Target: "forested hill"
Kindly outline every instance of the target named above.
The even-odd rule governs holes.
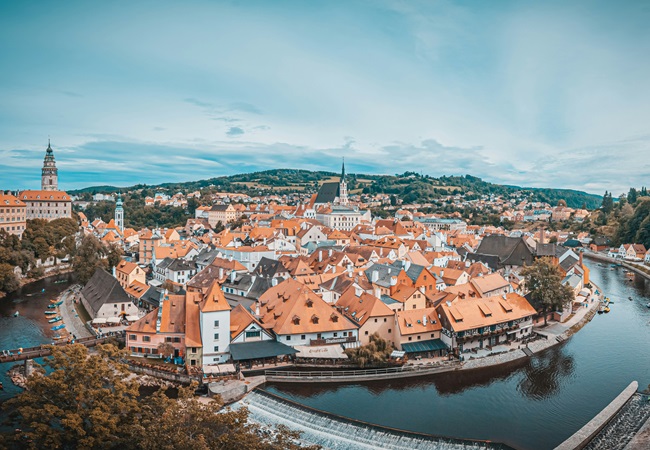
[[[348,188],[350,192],[373,194],[380,193],[396,195],[406,203],[424,203],[452,193],[461,193],[471,197],[484,194],[507,195],[517,192],[531,194],[534,201],[544,201],[554,205],[561,199],[565,200],[569,207],[579,208],[585,206],[590,209],[600,207],[602,200],[601,196],[573,190],[544,188],[528,188],[490,183],[471,175],[459,176],[445,176],[437,178],[412,172],[408,172],[398,175],[382,175],[348,174]],[[162,191],[173,193],[180,191],[187,192],[205,189],[246,193],[252,195],[298,191],[315,192],[323,181],[338,181],[338,174],[331,172],[285,169],[274,169],[266,171],[218,177],[203,180],[177,183],[166,183],[150,186],[141,184],[130,187],[96,186],[68,192],[74,195],[89,193],[141,190]]]

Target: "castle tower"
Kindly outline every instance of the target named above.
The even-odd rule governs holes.
[[[114,216],[115,224],[122,234],[124,230],[124,216],[123,203],[121,198],[121,194],[118,193],[118,199],[117,197],[115,212]]]
[[[347,184],[345,180],[345,169],[344,160],[343,158],[342,168],[342,172],[339,185],[339,204],[342,205],[347,205],[348,203],[347,188]]]
[[[58,191],[58,170],[56,166],[52,148],[51,147],[49,139],[48,140],[48,147],[47,147],[42,170],[42,177],[41,190],[46,191]]]

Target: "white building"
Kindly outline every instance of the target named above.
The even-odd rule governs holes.
[[[210,288],[205,297],[199,306],[199,315],[201,339],[203,347],[202,362],[203,367],[227,362],[229,358],[230,330],[230,316],[231,308],[224,296],[219,284],[215,281]]]

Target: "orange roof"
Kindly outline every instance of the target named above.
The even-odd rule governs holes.
[[[378,298],[363,291],[360,296],[356,296],[356,290],[354,286],[350,286],[343,294],[336,303],[337,308],[347,317],[353,321],[358,323],[362,326],[370,317],[378,317],[393,316],[394,312],[384,303]]]
[[[493,291],[501,288],[508,287],[509,283],[498,273],[493,273],[491,274],[477,277],[472,279],[470,282],[482,296],[491,291]]]
[[[449,303],[441,303],[439,307],[445,314],[449,320],[450,324],[454,331],[463,331],[488,326],[534,315],[536,311],[525,298],[515,293],[511,293],[507,295],[505,300],[499,296],[484,298],[475,298],[459,300]]]
[[[355,328],[353,324],[329,305],[325,301],[306,286],[293,279],[288,279],[265,292],[259,299],[261,322],[266,329],[272,329],[276,334],[281,335],[301,334],[349,330]]]
[[[200,305],[200,310],[204,313],[209,312],[224,311],[228,311],[232,309],[226,300],[220,285],[215,279],[209,288],[205,295],[203,300]]]
[[[186,321],[185,342],[187,347],[202,347],[201,333],[199,320],[200,312],[201,293],[189,291],[186,294]]]
[[[31,190],[21,191],[18,197],[20,200],[27,201],[63,201],[67,202],[71,201],[70,196],[66,192],[62,191],[53,191]]]
[[[185,295],[168,295],[162,303],[162,312],[160,328],[160,333],[185,333]],[[157,319],[160,307],[153,310],[142,318],[131,325],[125,331],[133,332],[156,333]]]
[[[124,289],[126,293],[138,299],[142,297],[146,293],[149,288],[149,286],[136,280]]]
[[[118,263],[116,267],[116,271],[128,274],[132,273],[138,266],[137,264],[124,260],[123,260]]]
[[[0,206],[26,207],[25,203],[21,201],[13,195],[0,193]]]
[[[263,328],[261,323],[246,309],[240,304],[231,311],[230,320],[231,340],[233,340],[243,332],[251,323],[255,323],[261,328]]]
[[[442,327],[437,315],[435,308],[426,308],[422,309],[416,309],[401,311],[397,311],[397,320],[400,336],[429,332],[441,331]]]

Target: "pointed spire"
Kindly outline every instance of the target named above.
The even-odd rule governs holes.
[[[342,169],[341,180],[342,182],[345,178],[345,163],[344,158],[343,156]]]

